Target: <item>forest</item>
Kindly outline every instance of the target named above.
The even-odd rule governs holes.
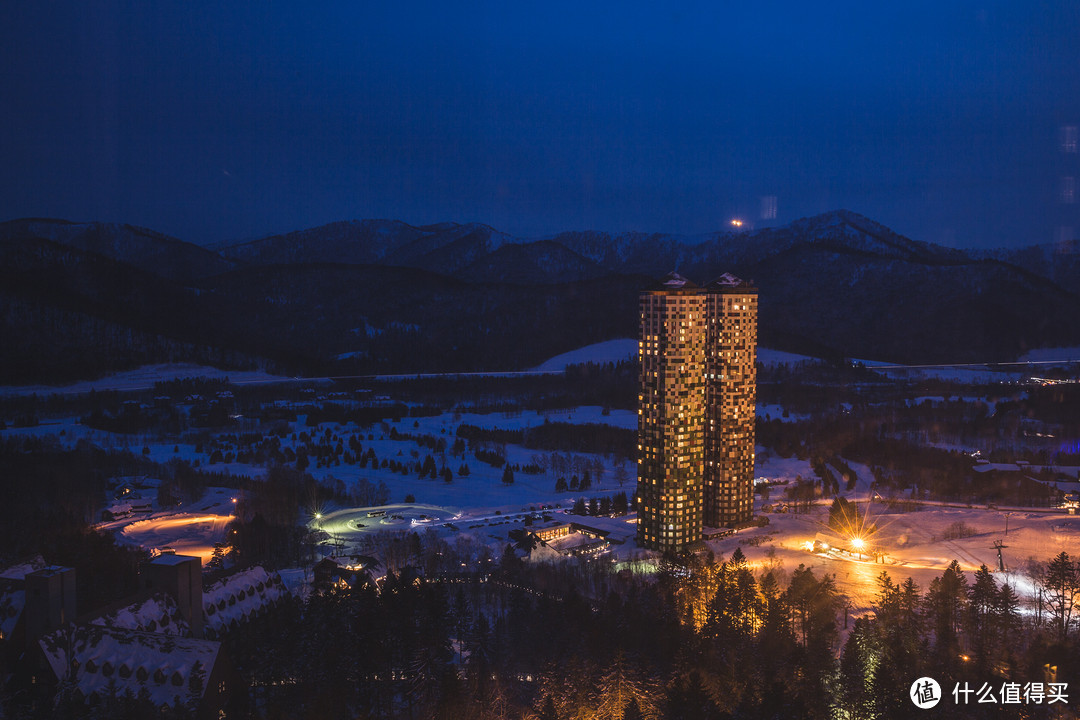
[[[833,578],[801,566],[752,568],[738,549],[726,560],[705,555],[667,558],[653,574],[627,567],[617,572],[601,560],[527,565],[509,547],[488,572],[441,572],[438,557],[461,550],[431,535],[403,544],[403,565],[381,578],[315,592],[305,600],[295,598],[228,635],[225,642],[240,682],[226,713],[234,718],[473,718],[488,720],[815,718],[876,719],[912,717],[908,688],[917,677],[935,677],[943,689],[943,716],[963,718],[1072,717],[1052,697],[1068,696],[1067,685],[1079,666],[1073,601],[1079,586],[1077,564],[1064,553],[1039,565],[1043,601],[1034,608],[984,567],[969,574],[954,563],[925,588],[880,573],[872,613],[849,619]],[[150,709],[136,697],[108,697],[96,708],[83,708],[61,697],[57,708],[40,717],[139,717]],[[187,718],[187,709],[177,706],[161,716]]]

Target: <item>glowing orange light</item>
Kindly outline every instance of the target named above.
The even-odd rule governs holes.
[[[865,547],[865,542],[862,538],[856,537],[851,539],[851,542],[853,547],[857,550],[863,550]]]
[[[731,219],[731,224],[736,227],[740,227],[743,225],[743,221],[740,219]]]

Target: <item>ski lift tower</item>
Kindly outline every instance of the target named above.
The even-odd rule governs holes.
[[[992,549],[996,549],[998,561],[998,571],[1004,573],[1005,571],[1005,567],[1003,561],[1002,550],[1009,547],[1003,544],[1003,540],[999,539],[994,542]]]

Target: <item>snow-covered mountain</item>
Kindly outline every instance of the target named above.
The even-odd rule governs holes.
[[[350,221],[228,245],[218,252],[133,226],[42,220],[0,222],[0,381],[68,379],[87,368],[117,370],[138,363],[229,358],[245,364],[266,357],[288,372],[352,373],[527,368],[572,348],[636,334],[638,290],[671,269],[702,283],[727,272],[755,281],[760,290],[760,340],[772,348],[822,357],[868,357],[907,362],[1009,361],[1034,348],[1080,346],[1080,261],[1070,247],[1042,246],[999,252],[968,252],[912,240],[856,213],[841,210],[762,230],[687,236],[670,234],[569,232],[542,239],[517,238],[482,224],[411,225],[395,220]],[[361,326],[378,332],[352,332]]]
[[[539,240],[513,237],[485,225],[448,223],[416,227],[398,221],[376,220],[342,222],[223,247],[223,256],[250,264],[323,263],[378,264],[420,268],[454,276],[461,270],[468,279],[496,280],[500,271],[517,280],[529,274],[543,282],[557,282],[607,274],[655,274],[676,268],[685,273],[708,276],[731,267],[744,268],[801,245],[813,245],[817,248],[935,264],[955,264],[973,260],[964,252],[908,239],[869,219],[849,211],[841,210],[797,221],[785,226],[745,232],[725,231],[693,236],[657,233],[565,232]],[[528,274],[518,267],[523,262],[531,266]]]

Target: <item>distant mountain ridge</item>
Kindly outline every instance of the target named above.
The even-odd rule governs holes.
[[[608,273],[657,273],[657,267],[690,271],[722,264],[749,265],[809,241],[824,247],[932,264],[955,264],[978,259],[962,251],[908,239],[873,221],[850,211],[843,210],[798,220],[786,226],[743,232],[728,230],[693,236],[659,233],[579,231],[565,232],[541,239],[518,239],[479,223],[461,225],[452,223],[415,227],[399,221],[385,220],[347,221],[225,246],[219,250],[225,257],[251,264],[272,264],[328,262],[355,264],[381,264],[420,268],[452,273],[505,247],[527,248],[559,246],[597,267]]]
[[[1002,361],[1038,347],[1080,345],[1080,257],[1068,246],[1034,246],[1017,250],[965,251],[912,240],[852,211],[841,210],[747,233],[728,230],[693,236],[640,233],[566,232],[543,238],[517,238],[484,224],[441,223],[416,227],[397,220],[346,221],[217,247],[216,251],[136,226],[27,218],[0,224],[0,383],[79,379],[87,373],[121,370],[137,362],[191,361],[262,365],[284,372],[331,374],[528,368],[558,353],[591,343],[636,335],[638,290],[670,269],[704,282],[728,271],[756,282],[760,290],[760,340],[774,348],[826,357],[856,357],[915,362]]]
[[[128,225],[95,222],[85,223],[43,219],[20,219],[0,224],[0,244],[22,243],[32,239],[44,240],[123,262],[148,272],[172,279],[191,280],[221,273],[234,268],[236,263],[211,250],[144,228]]]

